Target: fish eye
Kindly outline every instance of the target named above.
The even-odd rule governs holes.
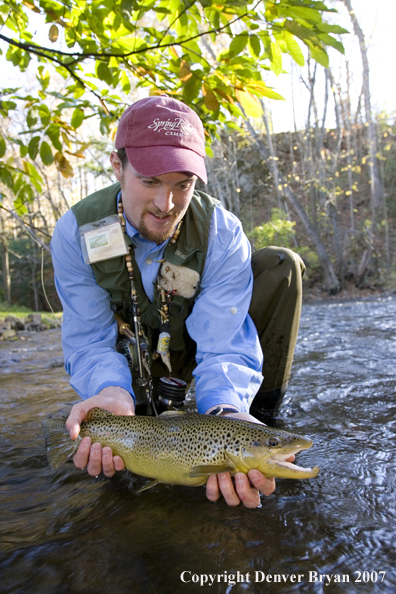
[[[275,447],[279,445],[279,440],[275,438],[270,438],[267,443],[268,443],[268,446],[273,447]]]

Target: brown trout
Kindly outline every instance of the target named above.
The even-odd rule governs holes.
[[[82,423],[79,437],[72,442],[65,427],[65,419],[48,419],[43,422],[49,465],[56,469],[74,455],[82,438],[88,435],[92,441],[111,448],[114,455],[121,455],[127,469],[138,475],[154,479],[150,486],[161,483],[195,486],[204,485],[210,474],[228,472],[233,475],[237,472],[247,473],[252,469],[258,469],[267,477],[302,479],[316,477],[320,468],[303,468],[286,461],[288,457],[313,446],[310,439],[260,424],[231,418],[176,411],[169,411],[157,417],[131,416],[118,416],[98,408],[88,411],[87,420]]]

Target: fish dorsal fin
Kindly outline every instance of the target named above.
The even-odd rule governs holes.
[[[114,413],[112,413],[103,409],[96,407],[91,409],[87,412],[86,421],[91,421],[95,419],[100,419],[105,418],[109,416],[114,416]]]
[[[165,416],[172,416],[186,414],[185,411],[175,410],[168,410],[163,412],[159,415],[160,417]]]
[[[237,456],[234,455],[227,451],[225,451],[225,453],[230,462],[233,466],[236,472],[242,472],[249,473],[247,472],[253,468],[249,466],[248,466],[241,457]]]
[[[235,471],[235,467],[226,463],[221,464],[223,465],[200,465],[193,467],[189,475],[191,478],[203,476],[208,476],[212,474],[217,474],[225,472],[230,472]]]

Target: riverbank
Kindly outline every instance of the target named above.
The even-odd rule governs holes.
[[[44,312],[36,312],[28,313],[16,312],[12,314],[8,312],[0,312],[0,341],[14,341],[24,337],[19,333],[26,332],[39,332],[59,327],[61,326],[61,314],[48,314]]]
[[[59,327],[61,326],[62,318],[62,312],[53,313],[47,312],[34,312],[27,308],[16,306],[7,307],[2,303],[0,303],[0,341],[8,340],[11,341],[24,337],[19,333],[26,332],[39,332]],[[339,293],[335,295],[331,295],[318,287],[303,292],[303,304],[310,303],[345,301],[353,301],[373,299],[380,297],[396,296],[396,289],[390,290],[382,290],[366,288],[360,289],[351,283],[347,286]]]
[[[391,289],[363,288],[359,288],[352,283],[347,283],[343,289],[338,294],[332,295],[318,287],[311,288],[308,290],[303,290],[303,303],[334,301],[349,301],[365,299],[373,299],[383,297],[396,296],[396,287]]]

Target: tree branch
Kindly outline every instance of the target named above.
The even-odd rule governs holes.
[[[15,213],[8,209],[2,204],[0,204],[0,208],[1,208],[7,212],[19,222],[24,228],[36,243],[40,245],[41,248],[46,250],[47,252],[51,254],[50,248],[39,239],[29,228],[29,226],[49,237],[51,237],[43,231],[33,226],[26,223]]]

